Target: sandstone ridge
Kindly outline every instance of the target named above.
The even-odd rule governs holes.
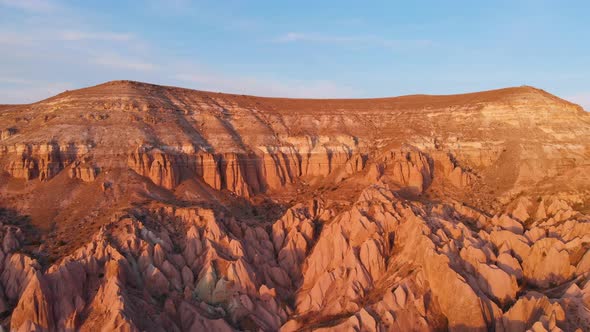
[[[299,99],[259,97],[200,91],[128,81],[115,81],[67,92],[30,105],[0,105],[0,309],[3,327],[16,331],[94,330],[151,331],[432,331],[590,331],[590,195],[590,115],[577,106],[537,88],[520,87],[449,96],[418,95],[370,99]]]

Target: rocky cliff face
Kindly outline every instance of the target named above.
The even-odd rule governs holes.
[[[68,92],[32,105],[7,106],[0,111],[0,309],[3,326],[16,331],[93,330],[228,330],[297,331],[326,330],[387,331],[408,330],[501,331],[590,330],[590,285],[590,215],[590,117],[578,107],[535,88],[525,87],[454,96],[414,96],[366,100],[300,100],[227,95],[123,81]]]

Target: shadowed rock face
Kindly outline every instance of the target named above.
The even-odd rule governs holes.
[[[527,331],[590,330],[590,116],[577,106],[535,88],[523,87],[452,96],[418,96],[356,100],[315,100],[264,98],[205,92],[126,81],[119,81],[69,92],[32,104],[0,107],[0,308],[3,327],[16,331],[95,330],[154,331],[310,331],[314,330],[357,331]]]

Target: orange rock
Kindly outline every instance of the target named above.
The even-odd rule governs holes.
[[[0,311],[12,330],[79,330],[262,331],[335,330],[378,331],[526,331],[588,330],[590,225],[587,211],[589,118],[580,108],[536,88],[524,87],[453,96],[420,96],[359,100],[310,100],[254,97],[205,92],[124,81],[68,92],[31,105],[0,105],[0,193],[3,205],[0,210]]]

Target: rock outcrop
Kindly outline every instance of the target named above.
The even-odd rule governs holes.
[[[0,325],[12,331],[461,331],[590,331],[590,239],[589,116],[572,104],[534,88],[524,87],[453,96],[415,96],[360,100],[307,100],[237,96],[123,81],[67,92],[35,104],[2,107],[0,126]]]

